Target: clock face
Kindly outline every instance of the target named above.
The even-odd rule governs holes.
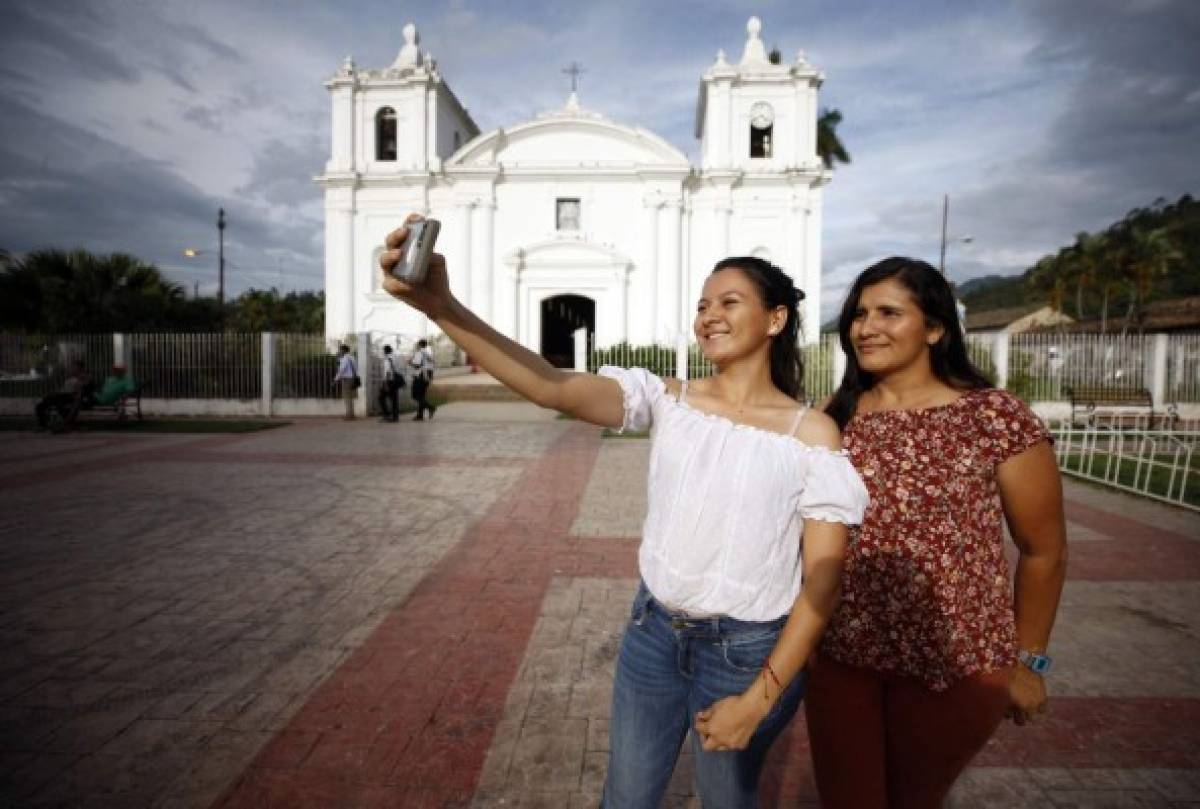
[[[750,109],[751,122],[754,127],[760,129],[764,129],[772,125],[774,118],[774,111],[770,104],[763,102],[756,102]]]

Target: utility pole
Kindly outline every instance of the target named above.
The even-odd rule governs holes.
[[[218,297],[220,314],[223,322],[224,316],[225,293],[224,278],[225,271],[224,248],[224,232],[226,225],[225,212],[222,206],[219,210],[217,225],[219,233],[219,278]]]
[[[943,212],[941,238],[941,244],[939,266],[939,271],[945,276],[945,263],[947,236],[948,210],[948,194],[945,194],[943,200]]]

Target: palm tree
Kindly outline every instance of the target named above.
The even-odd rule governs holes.
[[[1155,278],[1166,275],[1172,266],[1183,259],[1183,254],[1175,243],[1167,227],[1161,227],[1152,229],[1136,226],[1131,229],[1131,252],[1129,264],[1130,303],[1127,310],[1125,327],[1126,331],[1133,319],[1138,320],[1140,329],[1141,310]]]
[[[1033,267],[1029,277],[1029,281],[1035,289],[1045,295],[1048,305],[1056,312],[1061,312],[1065,287],[1065,278],[1060,269],[1058,256],[1052,255],[1045,255]]]
[[[22,263],[25,276],[36,280],[39,302],[36,329],[54,332],[85,332],[130,331],[156,327],[168,323],[172,306],[183,299],[183,288],[166,280],[157,268],[127,254],[119,253],[101,256],[85,251],[40,250],[29,254]]]
[[[850,164],[851,158],[844,145],[838,136],[836,130],[844,118],[838,109],[825,109],[820,114],[817,123],[816,151],[827,169],[832,169],[836,163]]]

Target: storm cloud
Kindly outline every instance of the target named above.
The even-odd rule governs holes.
[[[1186,0],[1026,0],[1018,4],[821,2],[806,4],[704,2],[567,4],[543,2],[503,4],[361,2],[337,7],[311,0],[241,4],[220,0],[198,6],[181,0],[51,4],[19,0],[8,3],[0,38],[0,247],[16,252],[47,246],[127,251],[159,264],[180,281],[212,288],[216,209],[228,211],[229,289],[275,285],[288,289],[319,288],[323,277],[321,190],[311,181],[328,159],[329,101],[322,83],[349,53],[364,67],[387,66],[397,54],[404,22],[416,21],[444,76],[483,129],[511,125],[564,102],[567,62],[584,63],[580,95],[586,107],[662,135],[695,159],[698,149],[691,131],[698,77],[722,47],[732,60],[740,54],[748,15],[762,16],[766,41],[792,59],[801,48],[828,76],[820,101],[846,115],[840,132],[853,158],[826,190],[824,303],[830,311],[854,274],[875,259],[897,252],[937,260],[943,193],[951,199],[951,237],[972,236],[971,244],[952,240],[948,264],[956,281],[984,274],[1019,272],[1081,231],[1103,228],[1133,207],[1199,190],[1200,182],[1200,6]],[[207,251],[192,265],[180,258],[184,246]]]

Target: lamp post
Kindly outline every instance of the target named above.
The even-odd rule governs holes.
[[[968,236],[956,237],[948,239],[947,235],[948,221],[948,212],[949,206],[948,195],[944,195],[943,200],[943,211],[940,254],[939,265],[939,271],[944,275],[946,274],[945,265],[947,246],[948,243],[958,243],[969,244],[974,241],[972,236]]]
[[[225,262],[224,255],[224,232],[226,225],[225,212],[222,206],[219,210],[217,224],[219,235],[219,275],[218,298],[222,321],[224,318],[224,306],[225,302],[224,285]]]

